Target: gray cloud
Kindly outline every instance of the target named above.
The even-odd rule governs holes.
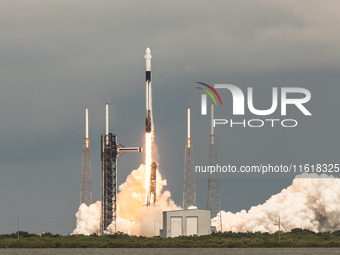
[[[168,181],[168,186],[177,204],[182,204],[181,186],[179,181],[183,174],[186,109],[189,105],[189,84],[200,79],[230,83],[237,81],[246,83],[254,76],[258,78],[270,76],[274,79],[309,74],[336,77],[339,67],[339,3],[334,1],[197,1],[24,1],[3,1],[0,5],[0,85],[0,154],[0,203],[8,205],[0,208],[0,225],[3,232],[17,231],[5,222],[13,222],[19,213],[29,232],[50,231],[64,234],[72,230],[79,199],[82,138],[84,134],[84,107],[90,107],[90,128],[94,199],[100,199],[100,134],[104,132],[104,103],[110,103],[110,125],[112,132],[118,133],[120,142],[126,146],[143,145],[144,108],[144,52],[147,46],[151,48],[154,91],[154,109],[157,141],[160,152],[161,170]],[[286,182],[262,192],[259,198],[250,197],[242,203],[225,197],[226,210],[237,210],[266,200],[270,195],[287,186]],[[144,160],[142,155],[124,155],[120,160],[119,182],[123,182],[126,175]],[[202,184],[198,190],[200,207],[206,207],[206,187]],[[318,95],[326,97],[315,84],[312,100]],[[242,132],[236,132],[235,145]],[[49,222],[61,222],[60,228]],[[36,226],[39,217],[44,224]],[[233,192],[245,193],[234,187]],[[11,195],[14,185],[18,189]],[[321,107],[320,116],[326,111]]]

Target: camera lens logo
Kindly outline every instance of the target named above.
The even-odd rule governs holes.
[[[207,113],[207,95],[208,94],[212,99],[213,99],[215,106],[217,105],[216,101],[214,97],[210,91],[206,89],[199,87],[196,88],[203,90],[203,92],[204,90],[207,94],[204,94],[201,95],[201,103],[202,101],[201,108],[201,115],[206,115]],[[222,107],[222,102],[220,97],[216,90],[211,86],[207,84],[201,82],[197,82],[197,83],[205,86],[211,90],[217,97],[218,98],[221,105]]]
[[[206,83],[198,82],[197,83],[209,88],[207,89],[198,87],[197,88],[207,93],[201,95],[201,115],[207,115],[207,94],[211,97],[215,105],[217,105],[215,98],[213,94],[217,96],[222,107],[221,98],[215,89],[227,89],[231,94],[233,99],[232,102],[233,106],[232,109],[233,115],[245,115],[245,107],[247,107],[250,113],[259,116],[268,116],[274,113],[278,107],[281,108],[281,116],[287,116],[287,105],[295,105],[304,115],[309,116],[313,115],[307,110],[304,104],[308,102],[311,98],[311,94],[310,91],[304,88],[296,87],[281,87],[279,95],[277,86],[272,88],[272,104],[270,108],[264,110],[255,108],[253,102],[253,87],[248,87],[247,89],[246,98],[242,90],[237,86],[230,84],[215,84],[214,88]],[[231,127],[238,125],[253,127],[261,127],[265,125],[265,123],[271,123],[271,127],[274,127],[276,122],[280,122],[282,127],[297,127],[298,121],[294,119],[251,119],[244,119],[240,122],[239,120],[217,118],[219,119],[213,119],[214,125],[219,124],[230,124]],[[245,99],[247,99],[247,104],[245,105]],[[289,94],[295,94],[293,97]],[[209,89],[214,93],[211,93],[208,89]]]
[[[294,87],[282,87],[280,93],[281,91],[281,97],[279,98],[278,90],[277,86],[272,88],[272,104],[271,108],[264,110],[259,110],[254,107],[253,100],[253,88],[248,86],[247,91],[247,104],[249,111],[255,115],[261,116],[270,115],[275,112],[279,104],[278,102],[281,98],[281,115],[287,115],[287,105],[294,105],[305,115],[312,115],[303,104],[307,103],[311,99],[311,95],[310,91],[304,88]],[[241,89],[235,85],[227,84],[215,84],[215,88],[220,89],[227,89],[231,92],[233,99],[233,115],[244,115],[245,111],[245,97]],[[201,94],[201,115],[206,115],[207,111],[207,98],[206,94]],[[205,86],[215,93],[219,100],[222,107],[222,102],[219,95],[214,88],[207,84],[199,82],[197,83]],[[216,106],[216,101],[214,97],[211,92],[205,89],[198,87],[197,88],[204,91],[211,96]],[[287,94],[301,94],[305,97],[295,98],[289,98]]]

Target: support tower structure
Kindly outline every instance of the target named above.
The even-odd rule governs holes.
[[[190,108],[188,108],[187,113],[187,136],[185,150],[185,159],[184,172],[183,193],[183,208],[186,209],[191,206],[195,206],[196,208],[196,195],[195,184],[194,167],[193,154],[193,150],[190,138]]]
[[[220,231],[222,231],[221,205],[220,196],[219,175],[220,174],[216,171],[211,174],[209,174],[208,185],[208,194],[207,209],[212,211],[211,212],[211,216],[214,217],[219,216],[217,221],[216,224],[220,227]],[[211,104],[211,133],[210,138],[209,161],[209,166],[216,166],[218,163],[218,157],[216,139],[216,135],[214,132],[214,104]]]
[[[88,123],[88,108],[86,108],[85,111],[85,138],[83,139],[82,158],[82,164],[81,179],[80,200],[80,206],[83,202],[84,203],[89,206],[92,202],[92,197],[91,176],[91,169],[90,148],[89,132]]]
[[[117,158],[122,155],[126,152],[141,152],[143,148],[139,147],[125,147],[117,142],[117,135],[113,135],[112,133],[109,133],[108,110],[108,104],[106,104],[106,134],[101,136],[101,149],[102,171],[102,197],[101,210],[100,233],[101,235],[106,234],[111,234],[116,232],[117,206]],[[109,228],[110,224],[112,226]]]

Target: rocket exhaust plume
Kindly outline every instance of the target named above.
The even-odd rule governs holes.
[[[117,196],[118,213],[117,224],[117,230],[128,234],[149,236],[158,235],[162,224],[162,211],[171,210],[177,210],[181,209],[170,198],[172,194],[168,191],[163,191],[163,187],[167,185],[167,181],[162,178],[158,170],[156,173],[157,184],[156,188],[157,202],[157,207],[145,207],[145,198],[148,191],[145,187],[145,183],[148,178],[145,169],[145,165],[141,164],[139,168],[131,172],[124,183],[119,186],[119,192]],[[101,202],[99,201],[89,206],[89,207],[84,204],[80,205],[78,212],[76,214],[77,219],[76,228],[72,234],[80,234],[89,235],[95,233],[99,233],[100,229],[100,224]]]
[[[155,205],[156,203],[156,197],[157,199],[156,190],[156,176],[157,164],[156,162],[152,162],[151,167],[150,181],[147,197],[147,206]]]
[[[316,232],[333,231],[340,230],[340,179],[325,175],[318,176],[315,174],[304,174],[298,176],[293,180],[292,185],[283,190],[278,194],[274,195],[261,205],[251,207],[249,211],[243,210],[240,212],[234,213],[222,211],[222,221],[223,227],[222,231],[245,232],[249,231],[252,232],[268,232],[272,233],[278,231],[278,220],[280,216],[281,229],[287,232],[295,228],[307,229]],[[212,221],[212,225],[217,225],[218,215]],[[220,226],[216,226],[218,231],[220,231]]]
[[[152,148],[151,133],[146,133],[145,136],[145,171],[146,175],[145,182],[144,187],[145,185],[145,190],[149,191],[150,179],[151,172],[152,154]],[[148,194],[146,194],[145,197],[144,204],[147,204],[147,198]]]

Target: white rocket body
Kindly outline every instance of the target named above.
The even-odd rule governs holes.
[[[146,62],[146,124],[145,129],[146,127],[146,132],[149,133],[151,132],[152,115],[151,110],[152,112],[152,99],[151,92],[152,86],[151,65],[151,58],[152,58],[151,54],[151,50],[148,48],[147,47],[145,56]]]

